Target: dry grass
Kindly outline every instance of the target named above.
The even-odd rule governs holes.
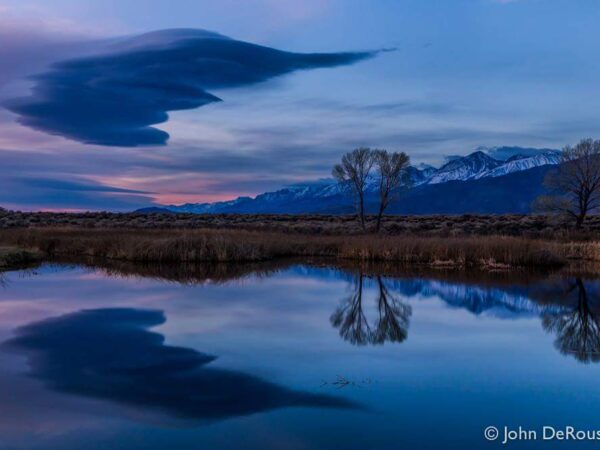
[[[94,213],[69,213],[0,211],[0,229],[35,227],[72,227],[104,229],[108,228],[163,229],[229,229],[253,231],[264,231],[309,234],[362,234],[361,229],[354,216],[303,215],[271,214],[223,214],[203,215],[199,214],[119,213],[98,212]],[[484,215],[466,214],[458,216],[385,216],[383,222],[383,231],[389,235],[401,235],[412,234],[442,236],[471,235],[501,235],[551,238],[572,233],[568,224],[563,223],[555,217],[534,215]],[[590,216],[586,222],[582,234],[600,233],[600,216]],[[373,227],[375,217],[369,217],[368,220]]]
[[[88,257],[127,261],[164,263],[177,262],[191,263],[204,262],[255,262],[294,257],[324,257],[339,261],[348,260],[365,262],[388,261],[403,265],[423,265],[445,268],[480,268],[492,270],[520,267],[554,267],[562,265],[570,258],[600,261],[600,242],[562,242],[507,236],[469,236],[442,238],[438,237],[365,235],[359,236],[286,234],[282,233],[223,230],[139,230],[44,228],[0,230],[0,244],[40,250],[51,258],[64,257]]]
[[[102,212],[80,213],[26,212],[0,211],[0,229],[58,227],[70,227],[86,229],[97,229],[188,230],[199,229],[259,231],[263,232],[317,235],[361,235],[362,231],[354,216],[308,215],[241,214],[215,215],[143,213],[116,213]],[[518,236],[551,240],[592,240],[600,236],[600,216],[589,216],[582,230],[575,232],[570,224],[561,222],[557,217],[537,215],[483,215],[467,214],[458,216],[435,215],[429,216],[384,216],[382,227],[383,234],[403,236],[409,235],[449,237],[466,236]],[[369,226],[374,226],[374,217],[368,217]]]
[[[41,260],[43,256],[39,251],[28,250],[11,246],[6,247],[0,247],[0,270],[15,267],[22,267]]]

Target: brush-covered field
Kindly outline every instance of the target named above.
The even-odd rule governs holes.
[[[591,217],[583,230],[576,231],[554,217],[509,215],[495,216],[487,215],[386,217],[380,234],[362,232],[355,218],[349,216],[226,215],[85,213],[25,213],[5,212],[0,215],[0,247],[22,249],[39,253],[47,259],[88,257],[98,259],[147,263],[260,262],[293,258],[326,258],[332,261],[389,262],[401,266],[424,266],[442,268],[475,268],[489,270],[503,270],[511,268],[554,267],[563,266],[573,262],[600,262],[600,217]]]
[[[97,212],[88,213],[18,212],[0,211],[0,229],[36,227],[65,227],[105,229],[119,228],[138,229],[224,229],[326,235],[363,234],[355,216],[319,215],[275,215],[271,214],[251,215],[238,214],[224,215],[175,214],[161,213],[119,213]],[[469,215],[455,216],[443,215],[421,216],[386,216],[383,221],[382,233],[388,235],[399,235],[414,234],[428,236],[497,235],[536,237],[548,239],[559,238],[593,238],[600,235],[600,216],[590,216],[579,233],[573,233],[571,225],[556,217],[537,215]],[[374,227],[375,217],[369,217],[369,226]]]

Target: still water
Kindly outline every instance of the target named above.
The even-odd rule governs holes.
[[[0,280],[0,449],[371,449],[600,448],[600,440],[581,442],[542,439],[542,426],[563,430],[568,426],[592,432],[600,428],[600,280],[573,274],[503,274],[482,276],[444,273],[379,275],[377,271],[343,270],[299,264],[272,267],[159,269],[135,268],[94,269],[80,266],[48,265],[32,270],[8,272]],[[537,431],[537,438],[502,444],[504,426]],[[500,436],[493,443],[484,439],[484,428],[496,425]]]

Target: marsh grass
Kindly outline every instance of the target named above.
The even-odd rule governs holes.
[[[43,255],[41,252],[30,248],[26,249],[13,246],[0,246],[0,270],[7,268],[18,267],[24,267],[32,263],[34,263],[42,259]]]
[[[600,261],[600,243],[594,241],[576,242],[562,242],[520,237],[498,236],[472,236],[448,237],[361,235],[313,235],[257,231],[201,229],[197,230],[79,229],[61,228],[26,228],[0,231],[0,244],[40,250],[50,258],[66,256],[100,258],[125,261],[162,263],[179,262],[186,263],[209,262],[258,262],[284,258],[315,257],[365,262],[387,261],[405,265],[424,265],[443,268],[481,268],[489,270],[501,270],[516,267],[559,267],[571,259]]]

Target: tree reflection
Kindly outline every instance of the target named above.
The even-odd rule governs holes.
[[[342,302],[330,318],[332,325],[339,329],[339,333],[342,338],[354,345],[381,345],[387,342],[403,342],[406,338],[412,309],[391,293],[380,275],[376,277],[378,288],[378,296],[376,302],[375,321],[370,321],[365,309],[363,297],[363,291],[365,276],[361,271],[355,278],[353,284],[353,292],[346,298]]]
[[[544,316],[542,322],[544,329],[556,335],[555,346],[561,353],[574,356],[580,362],[587,363],[600,361],[600,317],[598,309],[591,305],[585,285],[579,277],[569,283],[563,294],[564,297],[576,296],[575,307],[568,313]]]
[[[363,345],[367,343],[372,332],[365,314],[363,310],[363,283],[364,277],[361,272],[357,277],[354,283],[354,292],[348,297],[347,297],[331,316],[330,320],[333,326],[339,329],[340,336],[345,340],[357,345]]]

